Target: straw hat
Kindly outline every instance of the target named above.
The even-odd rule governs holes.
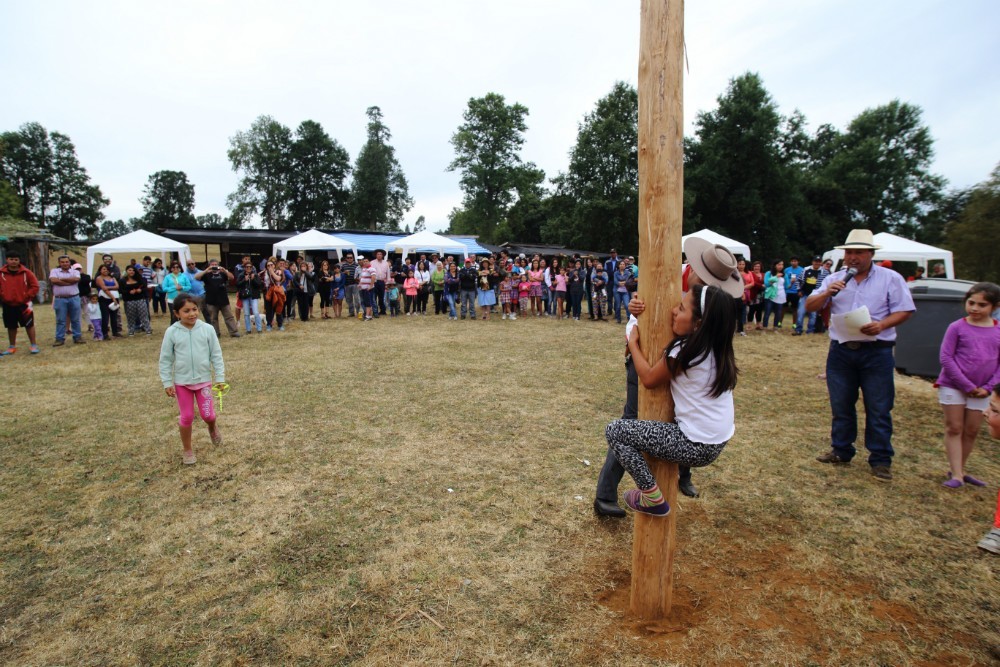
[[[734,298],[742,297],[744,289],[744,282],[737,269],[737,260],[731,251],[722,245],[714,244],[696,237],[690,237],[684,243],[683,251],[692,269],[705,284],[717,286]]]
[[[874,250],[880,249],[881,246],[874,244],[874,240],[872,232],[866,229],[855,229],[850,232],[844,245],[835,246],[836,249],[851,249]]]

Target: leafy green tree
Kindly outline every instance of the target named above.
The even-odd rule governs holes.
[[[96,233],[96,240],[106,240],[119,237],[134,231],[129,224],[120,219],[118,220],[104,220]]]
[[[793,242],[797,231],[795,213],[799,203],[797,199],[793,143],[782,129],[784,121],[758,74],[747,73],[731,80],[725,93],[718,98],[718,107],[714,111],[699,113],[696,118],[696,139],[686,142],[685,169],[685,189],[690,191],[684,226],[685,234],[705,227],[749,244],[756,255],[767,258],[785,256],[790,252],[802,252]]]
[[[144,207],[143,228],[152,231],[165,228],[194,228],[199,226],[193,212],[195,204],[195,187],[188,180],[186,173],[182,171],[162,170],[149,176],[140,201]]]
[[[99,188],[91,182],[86,170],[80,165],[74,146],[68,136],[53,131],[50,136],[52,151],[52,179],[51,202],[53,211],[48,220],[49,227],[56,235],[69,239],[91,237],[104,217],[101,210],[110,203],[103,195]]]
[[[420,232],[426,230],[426,225],[425,216],[420,215],[415,222],[413,229],[414,233]]]
[[[388,143],[392,135],[382,120],[382,113],[379,107],[373,106],[367,109],[366,114],[369,120],[367,128],[368,137],[357,158],[354,170],[349,203],[349,219],[353,228],[398,232],[403,215],[412,208],[414,202],[409,193],[407,180],[395,155],[395,149]]]
[[[507,105],[503,96],[496,93],[489,93],[481,98],[471,98],[463,115],[463,123],[452,137],[451,142],[457,155],[447,170],[461,172],[460,185],[464,193],[463,206],[467,214],[452,218],[452,228],[458,233],[474,233],[487,242],[494,240],[496,228],[505,218],[516,197],[518,189],[528,187],[537,180],[539,170],[531,163],[523,163],[519,154],[525,140],[527,108],[518,103]],[[455,229],[456,222],[461,228]]]
[[[987,180],[973,188],[966,204],[956,220],[946,227],[946,247],[953,251],[957,276],[962,279],[1000,283],[1000,254],[997,253],[995,239],[1000,238],[1000,165],[998,163]]]
[[[104,218],[101,210],[109,203],[79,162],[74,146],[68,136],[57,132],[50,133],[38,123],[27,123],[15,132],[7,132],[0,136],[2,147],[0,162],[0,176],[11,184],[23,205],[23,217],[50,229],[54,234],[71,240],[95,235],[98,223]]]
[[[933,140],[929,130],[921,121],[921,109],[917,106],[895,100],[888,104],[863,111],[849,125],[845,133],[828,132],[815,149],[818,178],[840,194],[840,210],[837,215],[842,226],[837,231],[845,235],[850,228],[863,227],[875,232],[890,231],[913,239],[928,214],[941,202],[944,179],[929,172],[933,153]]]
[[[346,222],[349,191],[345,182],[351,169],[349,154],[338,142],[330,137],[316,121],[308,120],[302,122],[297,129],[291,147],[291,160],[292,174],[290,179],[291,199],[289,203],[289,217],[295,229],[324,228],[342,228]]]
[[[0,218],[8,217],[15,218],[21,218],[24,214],[24,206],[23,202],[12,185],[6,179],[0,179]]]
[[[39,223],[44,226],[46,222],[46,210],[51,201],[53,159],[52,148],[47,130],[40,123],[32,122],[23,125],[16,131],[6,132],[1,135],[2,153],[0,168],[3,178],[9,181],[22,201],[24,209],[23,214],[24,218]]]
[[[594,110],[586,115],[579,128],[577,140],[570,154],[568,172],[554,180],[557,190],[575,203],[574,209],[557,228],[550,228],[551,235],[546,240],[576,247],[603,249],[614,247],[622,251],[636,251],[638,246],[638,97],[635,88],[623,82],[617,82],[609,93],[598,101]]]
[[[291,181],[292,167],[292,134],[289,129],[269,116],[260,116],[252,124],[250,129],[245,132],[239,132],[231,139],[228,154],[233,170],[242,174],[236,189],[226,200],[232,214],[242,225],[255,216],[262,220],[267,229],[293,229],[288,213],[292,187]]]

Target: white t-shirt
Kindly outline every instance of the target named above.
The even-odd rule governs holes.
[[[716,374],[715,358],[710,352],[706,358],[686,371],[675,376],[671,381],[671,393],[674,401],[675,417],[680,429],[690,441],[706,444],[717,444],[727,442],[735,433],[735,414],[732,391],[727,391],[717,398],[710,397],[711,390]],[[670,356],[675,357],[679,354],[680,346],[671,349]]]

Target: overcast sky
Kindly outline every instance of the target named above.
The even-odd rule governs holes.
[[[196,189],[196,214],[228,214],[224,201],[238,181],[226,157],[230,137],[266,113],[293,129],[303,120],[315,120],[355,158],[365,138],[366,107],[380,106],[416,204],[403,223],[426,215],[429,230],[444,229],[449,211],[461,201],[457,174],[445,171],[454,154],[449,141],[470,98],[495,92],[530,109],[523,159],[535,162],[550,178],[566,168],[580,121],[619,79],[636,85],[639,35],[639,0],[367,1],[212,2],[207,0],[173,2],[1,0],[0,54],[4,63],[0,131],[13,130],[30,120],[71,137],[83,166],[111,201],[106,216],[126,219],[143,213],[139,198],[149,175],[164,169],[185,171]],[[685,32],[689,70],[685,72],[685,131],[691,135],[696,112],[712,110],[731,77],[757,71],[784,116],[799,108],[809,120],[809,132],[825,122],[842,128],[862,110],[898,99],[920,106],[936,143],[934,169],[956,188],[982,182],[1000,159],[1000,66],[1000,3],[995,0],[769,0],[697,0],[686,3]]]

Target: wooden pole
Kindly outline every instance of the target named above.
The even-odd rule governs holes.
[[[679,301],[681,292],[681,245],[683,202],[683,0],[642,0],[639,72],[638,76],[639,258],[639,286],[647,308],[640,320],[640,342],[644,355],[652,362],[671,340],[671,308]],[[666,518],[635,514],[630,611],[641,618],[651,620],[666,618],[672,605],[676,512],[672,510]],[[648,391],[640,385],[638,409],[640,419],[673,421],[673,404],[668,387]],[[671,508],[675,507],[678,483],[678,466],[646,456],[652,471]]]

